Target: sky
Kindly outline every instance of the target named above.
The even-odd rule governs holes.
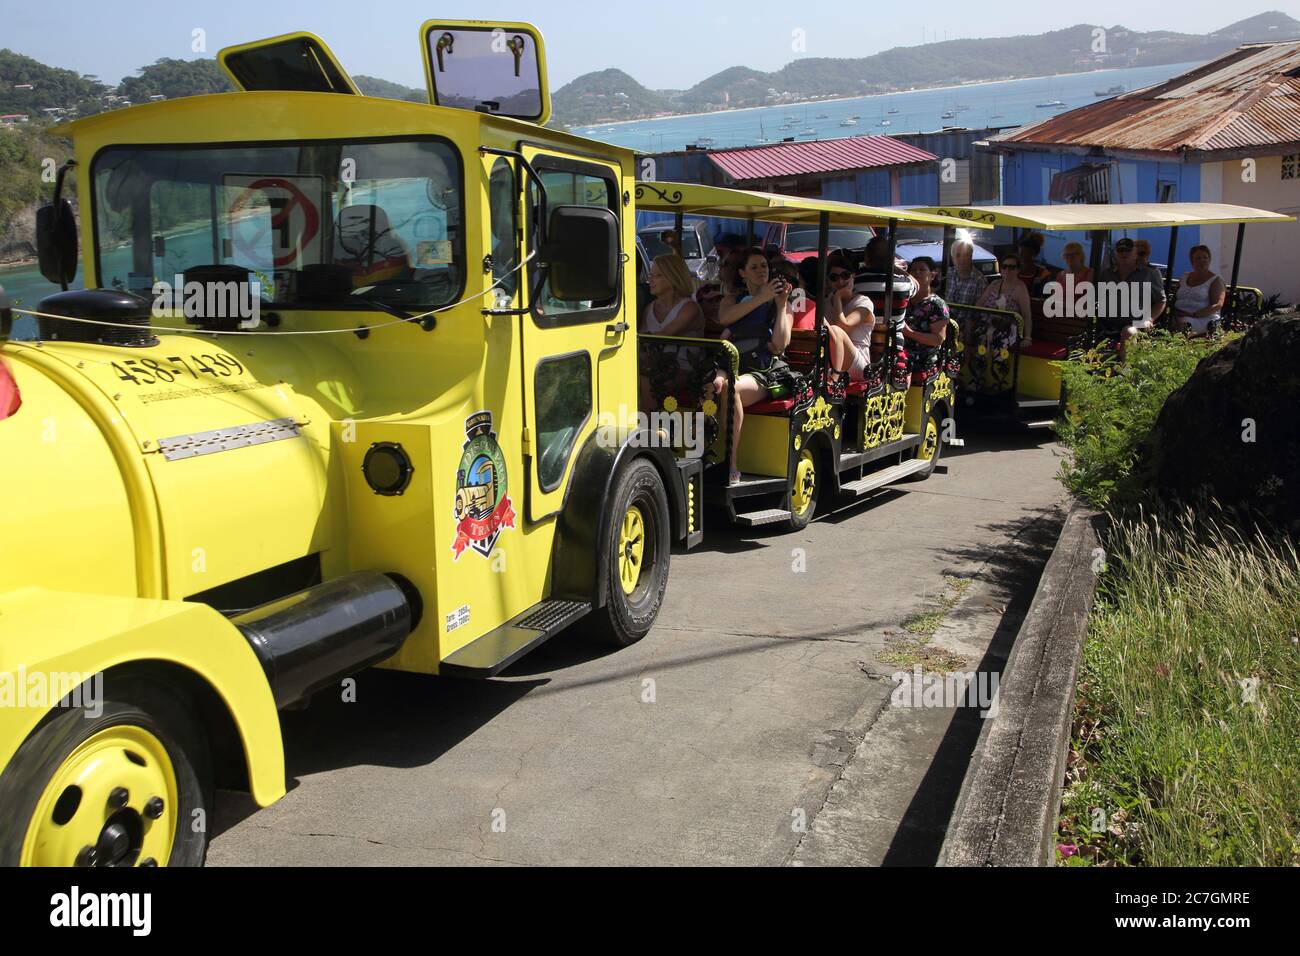
[[[1182,0],[1177,4],[1134,4],[1132,0],[1088,0],[1086,4],[955,0],[925,0],[923,16],[909,4],[842,0],[751,0],[726,2],[551,0],[535,2],[385,0],[381,3],[323,0],[309,4],[260,0],[223,0],[181,5],[139,0],[63,0],[42,5],[22,0],[0,0],[0,45],[58,67],[95,75],[110,85],[156,59],[212,56],[220,47],[297,30],[316,32],[335,52],[348,71],[424,88],[418,26],[432,15],[455,19],[527,20],[541,28],[546,45],[552,90],[584,73],[616,65],[650,88],[686,88],[728,66],[747,65],[767,72],[802,56],[855,57],[933,40],[1035,34],[1086,22],[1134,29],[1206,33],[1261,12],[1277,10],[1300,19],[1300,0],[1267,0],[1225,4],[1218,0]]]

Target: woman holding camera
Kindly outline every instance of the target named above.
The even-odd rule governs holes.
[[[791,286],[783,276],[769,277],[769,266],[762,250],[754,248],[746,251],[737,276],[743,291],[726,295],[719,307],[718,320],[724,329],[722,337],[731,340],[740,354],[739,365],[740,374],[736,381],[733,403],[734,430],[731,451],[729,482],[734,484],[741,477],[736,462],[744,408],[798,386],[790,367],[779,357],[790,342],[793,317],[789,305]],[[714,393],[720,397],[720,405],[726,401],[726,376],[719,372],[714,381]]]

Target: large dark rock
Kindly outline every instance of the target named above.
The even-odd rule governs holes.
[[[1260,320],[1243,336],[1202,360],[1189,380],[1167,399],[1144,448],[1144,470],[1161,495],[1191,504],[1210,496],[1225,506],[1252,511],[1281,530],[1300,531],[1300,335],[1300,315],[1292,313]]]

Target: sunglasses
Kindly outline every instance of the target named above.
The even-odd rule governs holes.
[[[845,271],[835,271],[830,273],[829,274],[829,278],[834,281],[837,281],[850,278],[852,277],[853,273]]]
[[[1018,263],[1010,262],[1005,262],[1001,264],[1003,269],[1011,269],[1018,270],[1019,266]]]

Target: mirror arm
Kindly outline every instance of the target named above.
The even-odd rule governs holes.
[[[55,214],[57,218],[65,177],[69,170],[77,166],[75,159],[69,159],[57,171],[52,204],[56,210]],[[62,291],[68,291],[68,282],[61,277],[65,271],[64,264],[60,258],[59,266],[61,279],[60,283]]]

